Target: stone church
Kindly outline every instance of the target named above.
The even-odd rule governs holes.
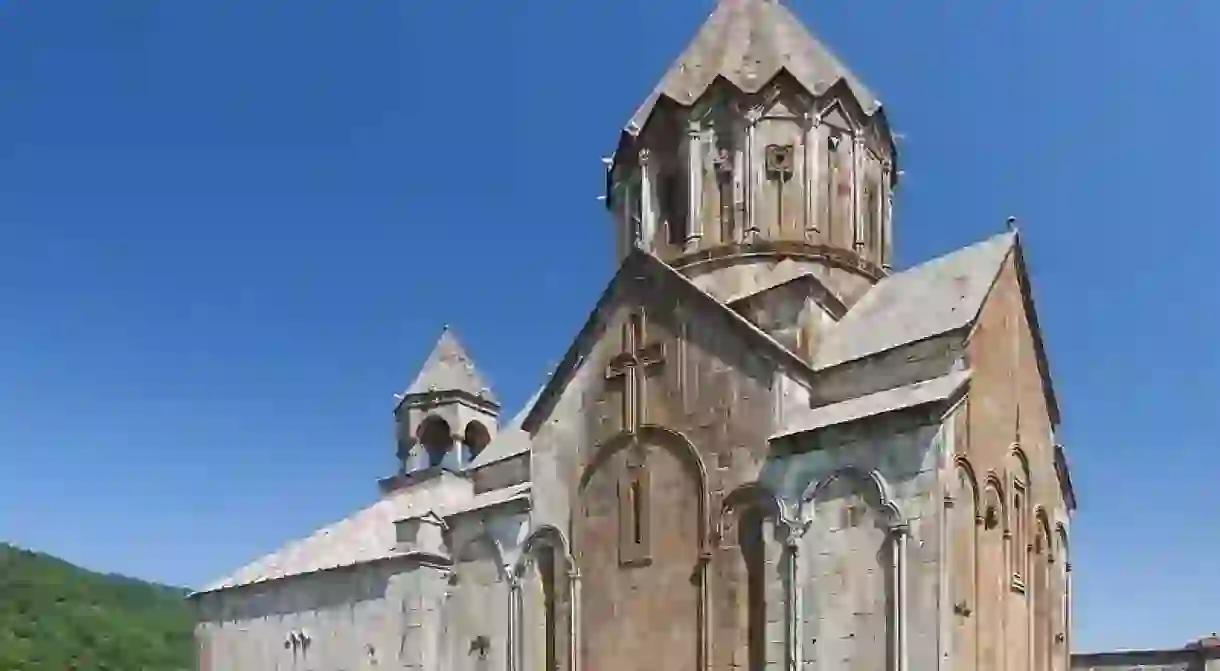
[[[1018,234],[1010,229],[909,269],[892,268],[893,198],[901,173],[886,110],[779,0],[721,0],[621,133],[606,166],[606,203],[618,269],[546,383],[517,413],[506,413],[454,333],[447,329],[395,406],[398,468],[380,482],[376,502],[196,592],[201,671],[417,669],[421,671],[868,670],[1068,671],[1070,618],[1069,520],[1075,505],[1064,451],[1054,437],[1060,418]]]

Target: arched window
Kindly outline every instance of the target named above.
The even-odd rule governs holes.
[[[467,463],[474,460],[483,450],[491,440],[490,435],[487,429],[482,423],[472,420],[466,426],[463,436],[463,442],[468,451],[468,459]]]
[[[439,466],[452,446],[453,442],[453,436],[449,424],[442,418],[432,415],[423,420],[418,431],[418,440],[424,447],[428,456],[428,467]]]
[[[1019,448],[1015,448],[1010,452],[1008,469],[1011,486],[1011,501],[1009,529],[1012,535],[1012,542],[1010,556],[1012,580],[1016,586],[1023,587],[1029,576],[1029,556],[1031,545],[1029,530],[1029,503],[1028,492],[1030,485],[1030,472],[1027,459]]]

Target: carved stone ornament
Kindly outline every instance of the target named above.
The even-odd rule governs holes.
[[[794,171],[795,153],[793,145],[779,145],[773,144],[767,146],[765,152],[765,167],[768,178],[772,180],[785,181],[792,177]]]

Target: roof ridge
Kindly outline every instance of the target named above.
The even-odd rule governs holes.
[[[659,258],[647,251],[642,251],[646,256],[666,271],[676,281],[680,282],[718,306],[727,317],[749,331],[753,332],[755,336],[763,339],[773,346],[773,352],[797,368],[803,373],[813,375],[815,371],[810,363],[781,343],[764,330],[727,304],[720,300]]]
[[[536,421],[541,410],[551,399],[553,392],[566,384],[571,371],[584,360],[582,351],[607,305],[615,300],[615,290],[628,274],[636,272],[653,272],[660,281],[672,281],[701,300],[714,305],[730,324],[746,332],[765,346],[769,352],[759,352],[764,356],[773,356],[775,364],[792,370],[803,383],[811,380],[817,374],[811,364],[776,340],[739,313],[696,284],[653,254],[636,247],[624,258],[572,340],[559,364],[545,385],[538,399],[526,412],[523,428],[527,432],[537,428],[531,422]]]
[[[445,325],[437,340],[416,376],[403,393],[399,395],[400,400],[410,397],[445,392],[462,392],[493,404],[499,405],[485,379],[474,365],[472,358],[457,338],[455,332],[449,325]]]
[[[815,359],[815,367],[822,369],[859,359],[925,338],[934,336],[972,323],[995,278],[1015,243],[1015,233],[1006,231],[887,276],[867,291],[828,333]]]
[[[870,117],[882,107],[876,97],[808,27],[781,0],[719,0],[712,12],[702,23],[630,119],[626,131],[633,135],[642,130],[662,95],[684,106],[693,105],[719,77],[747,92],[756,92],[774,79],[780,71],[787,72],[813,95],[822,95],[843,81],[863,112]]]

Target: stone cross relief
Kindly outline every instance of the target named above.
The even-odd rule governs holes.
[[[619,492],[619,538],[620,562],[624,565],[642,565],[650,562],[649,523],[649,476],[644,449],[637,441],[638,430],[646,423],[644,412],[647,405],[646,382],[649,370],[660,367],[664,362],[664,345],[646,343],[645,318],[642,310],[637,309],[630,314],[623,328],[622,352],[611,361],[606,370],[606,381],[621,381],[622,417],[622,430],[630,439],[626,472],[620,475]]]
[[[650,369],[659,368],[665,361],[664,345],[660,343],[646,343],[645,316],[642,310],[638,309],[632,312],[623,328],[623,351],[612,360],[606,370],[606,381],[620,382],[622,386],[622,430],[633,437],[645,422],[646,390],[646,379]]]

